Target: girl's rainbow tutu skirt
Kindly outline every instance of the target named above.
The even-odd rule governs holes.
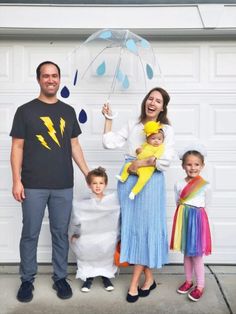
[[[205,209],[185,204],[182,204],[177,207],[174,218],[172,230],[171,242],[170,247],[171,249],[183,252],[187,256],[198,256],[207,255],[211,254],[211,237],[209,224],[207,215]]]

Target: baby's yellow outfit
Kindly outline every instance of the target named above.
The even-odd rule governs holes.
[[[155,166],[149,166],[147,167],[140,167],[137,171],[138,179],[129,196],[130,199],[134,199],[135,195],[136,195],[140,192],[151,177],[156,168]],[[164,152],[164,144],[160,144],[159,146],[153,146],[145,142],[142,146],[142,152],[137,155],[137,159],[140,160],[148,158],[154,156],[158,159]],[[125,182],[129,176],[128,169],[132,162],[128,162],[124,167],[120,176],[118,177],[121,182]]]

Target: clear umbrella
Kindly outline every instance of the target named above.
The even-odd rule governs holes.
[[[94,33],[85,40],[79,48],[75,49],[72,55],[71,61],[74,66],[75,71],[73,75],[72,82],[75,88],[86,91],[100,92],[105,94],[108,102],[112,94],[119,93],[146,92],[150,87],[154,85],[154,78],[158,78],[161,74],[160,69],[156,61],[155,55],[149,42],[142,37],[126,29],[104,29]],[[62,97],[68,97],[70,92],[66,85],[61,92]]]

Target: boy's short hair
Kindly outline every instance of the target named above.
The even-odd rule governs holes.
[[[106,173],[106,169],[102,168],[103,167],[99,167],[94,169],[90,171],[89,171],[87,176],[86,179],[87,184],[90,185],[93,177],[100,177],[104,178],[105,183],[107,186],[108,182],[108,177]]]

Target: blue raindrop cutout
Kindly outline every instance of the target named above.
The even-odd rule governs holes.
[[[105,61],[99,65],[96,71],[97,75],[100,76],[104,75],[104,74],[106,70],[106,68]]]
[[[137,54],[137,50],[138,52],[137,47],[135,41],[132,39],[128,39],[126,42],[126,46],[128,49],[129,50],[132,52]]]
[[[70,94],[70,93],[69,89],[65,86],[64,86],[61,91],[61,96],[64,98],[68,98]]]
[[[79,122],[83,124],[84,123],[87,121],[87,115],[84,109],[82,109],[79,114],[78,118]]]
[[[126,74],[125,77],[123,81],[122,85],[124,89],[128,89],[129,87],[129,80]]]
[[[150,46],[149,42],[147,40],[143,39],[141,41],[141,46],[144,48],[149,48]]]
[[[119,68],[116,74],[116,79],[120,82],[122,82],[124,77],[124,76],[121,70]]]
[[[106,31],[102,32],[99,36],[99,38],[106,39],[110,38],[111,36],[112,38],[112,34],[111,31]]]
[[[73,83],[74,87],[76,85],[78,76],[78,70],[76,70]]]
[[[148,64],[146,64],[146,71],[148,79],[150,79],[150,81],[153,77],[153,71],[152,67]]]

